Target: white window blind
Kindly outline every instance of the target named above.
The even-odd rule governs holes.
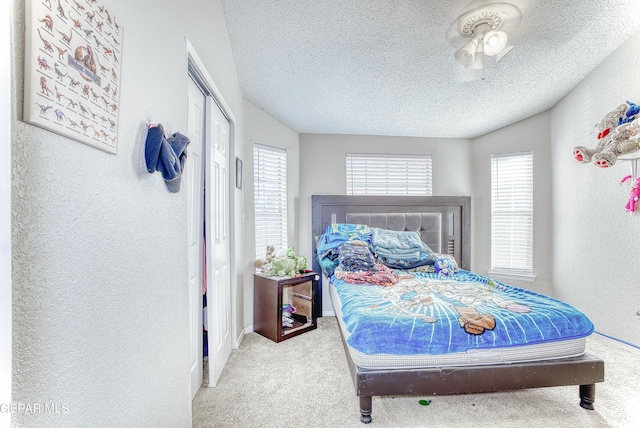
[[[286,151],[281,149],[266,146],[254,145],[254,190],[256,258],[265,258],[266,248],[269,244],[278,248],[287,248],[287,192],[286,181],[287,177],[286,164]]]
[[[491,225],[491,272],[518,275],[533,275],[533,152],[523,152],[503,155],[492,155],[491,160],[492,182]]]
[[[407,195],[432,196],[432,161],[431,156],[419,155],[361,154],[347,154],[346,159],[347,187],[346,191],[347,195]]]

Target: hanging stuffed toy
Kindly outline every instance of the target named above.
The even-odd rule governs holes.
[[[636,177],[636,178],[632,180],[632,186],[627,204],[625,206],[625,210],[630,213],[635,212],[636,204],[640,197],[640,177]],[[631,179],[632,179],[632,175],[627,175],[621,180],[621,184],[626,182]]]
[[[625,155],[640,150],[640,113],[640,106],[639,106],[627,100],[627,104],[620,104],[617,108],[606,114],[602,120],[595,127],[597,134],[598,141],[596,147],[592,149],[582,146],[576,146],[573,150],[573,155],[576,160],[582,163],[594,163],[597,167],[607,168],[613,166],[616,162],[619,156]]]

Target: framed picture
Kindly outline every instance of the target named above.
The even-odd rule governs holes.
[[[66,0],[31,0],[26,2],[24,121],[112,154],[117,154],[118,117],[119,107],[123,29],[107,5],[102,2]]]
[[[236,188],[241,189],[242,189],[242,172],[243,164],[241,159],[237,157],[236,158]]]

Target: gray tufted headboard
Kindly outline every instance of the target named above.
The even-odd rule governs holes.
[[[414,231],[419,233],[423,242],[424,242],[435,252],[440,253],[447,252],[443,247],[443,236],[442,231],[443,215],[448,215],[446,213],[357,213],[348,212],[346,215],[346,223],[359,224],[365,224],[371,227],[400,231]]]
[[[312,195],[312,245],[314,257],[313,270],[320,273],[320,268],[315,256],[315,237],[321,235],[331,222],[365,224],[374,227],[395,230],[406,230],[417,231],[425,243],[435,252],[453,255],[461,269],[470,270],[471,229],[470,206],[471,198],[467,196],[433,196],[429,197],[409,196],[357,196],[335,195]],[[322,302],[322,287],[318,287],[319,302]],[[323,308],[318,308],[320,315]]]

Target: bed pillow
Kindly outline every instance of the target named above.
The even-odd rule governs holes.
[[[396,260],[414,261],[420,259],[420,254],[426,245],[422,242],[418,233],[414,231],[400,231],[375,228],[371,228],[372,234],[371,244],[373,252],[379,257]]]
[[[412,260],[403,260],[390,257],[378,257],[378,262],[388,267],[399,269],[411,269],[427,265],[434,265],[438,257],[427,245],[423,243],[423,249],[419,253],[418,259]]]

